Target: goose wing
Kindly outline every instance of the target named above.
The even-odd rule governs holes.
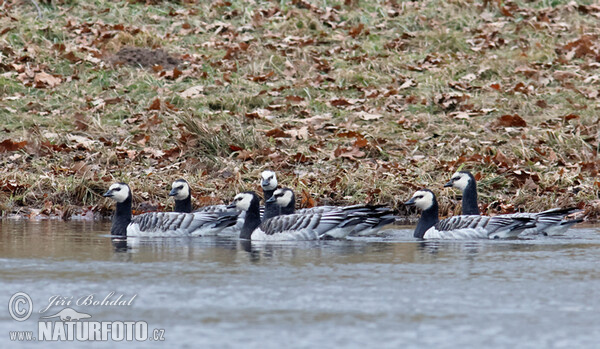
[[[424,236],[425,239],[465,239],[488,238],[502,238],[515,237],[525,229],[535,226],[535,220],[527,217],[516,217],[496,216],[492,217],[486,216],[460,215],[445,219],[439,222],[427,231]]]
[[[237,212],[202,212],[190,213],[168,212],[151,212],[132,217],[132,222],[128,225],[127,232],[127,236],[179,236],[215,234],[226,227],[236,223],[237,219]]]
[[[211,206],[207,206],[201,207],[193,211],[193,213],[204,212],[210,212],[208,213],[217,212],[221,212],[232,211],[229,209],[227,209],[227,205],[209,205]]]
[[[262,223],[255,231],[252,236],[252,240],[311,240],[318,239],[331,233],[333,237],[340,237],[340,230],[348,230],[343,236],[347,235],[353,226],[358,223],[358,217],[352,216],[341,210],[320,213],[304,214],[298,213],[274,217]]]
[[[505,216],[516,218],[529,218],[536,221],[536,227],[526,229],[522,234],[525,235],[544,234],[551,235],[555,235],[563,233],[571,226],[582,221],[581,219],[574,219],[570,220],[565,217],[581,212],[579,208],[572,207],[568,208],[557,208],[551,209],[537,213],[519,213],[504,215]]]

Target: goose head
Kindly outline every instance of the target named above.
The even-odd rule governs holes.
[[[275,204],[281,207],[287,207],[291,203],[295,201],[295,199],[294,194],[292,190],[288,188],[280,188],[276,190],[275,191],[271,197],[265,202],[270,203],[277,203]]]
[[[187,199],[190,195],[190,189],[189,185],[187,181],[183,179],[178,179],[172,183],[172,188],[170,192],[169,191],[169,196],[173,196],[175,200],[183,200]]]
[[[276,189],[278,184],[275,172],[268,170],[266,170],[261,173],[261,186],[263,190],[274,190]]]
[[[421,189],[413,194],[410,200],[407,201],[403,204],[408,205],[414,205],[422,210],[426,210],[434,206],[436,202],[435,196],[433,192],[427,189]]]
[[[443,187],[452,187],[464,191],[470,184],[475,182],[475,178],[470,172],[466,171],[459,171],[454,173],[450,180]]]
[[[258,206],[259,200],[258,196],[253,192],[243,192],[236,195],[233,200],[232,203],[227,206],[227,208],[232,209],[236,209],[240,211],[248,211],[252,205]]]
[[[129,198],[131,198],[131,190],[127,184],[120,182],[122,183],[115,183],[110,186],[107,192],[102,195],[105,197],[107,197],[117,202],[117,203],[121,203],[125,201]]]

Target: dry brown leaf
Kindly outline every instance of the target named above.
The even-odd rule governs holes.
[[[513,114],[515,115],[504,115],[498,118],[497,123],[498,126],[509,127],[526,127],[527,125],[526,121],[517,114]]]
[[[155,98],[157,99],[154,99],[150,106],[149,105],[148,110],[160,110],[161,108],[161,102],[159,98]]]
[[[197,98],[203,96],[204,92],[204,86],[200,85],[198,85],[189,88],[179,94],[182,98]]]
[[[37,72],[34,77],[35,87],[40,88],[46,88],[44,87],[52,88],[59,85],[62,81],[63,80],[59,77],[43,72]]]
[[[25,147],[28,143],[27,141],[15,142],[10,139],[3,140],[5,141],[0,142],[0,152],[10,152],[14,151],[19,150]]]

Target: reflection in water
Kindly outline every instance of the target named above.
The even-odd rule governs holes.
[[[15,222],[4,221],[0,227],[0,293],[6,296],[24,290],[38,305],[54,294],[77,297],[86,294],[107,294],[111,292],[139,295],[134,306],[126,309],[89,309],[94,318],[118,320],[144,320],[152,327],[165,329],[166,344],[175,347],[235,347],[242,343],[248,348],[264,348],[266,337],[274,347],[290,346],[290,333],[301,333],[299,347],[371,346],[384,342],[391,347],[549,347],[559,342],[569,347],[593,347],[598,343],[597,315],[600,310],[600,276],[596,267],[600,254],[600,235],[595,228],[579,229],[557,238],[538,237],[512,241],[419,241],[412,238],[412,229],[389,230],[384,237],[350,239],[345,241],[261,242],[240,240],[234,237],[181,238],[116,238],[109,235],[110,223]],[[18,324],[5,316],[0,318],[0,333],[33,328],[35,323]],[[57,347],[65,343],[48,343]]]
[[[111,241],[114,248],[114,251],[118,253],[121,252],[126,252],[128,251],[127,238],[119,237],[111,237]]]

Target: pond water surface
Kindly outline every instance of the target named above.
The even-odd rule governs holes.
[[[150,338],[164,341],[120,342],[123,347],[167,346],[174,348],[318,348],[349,347],[408,348],[419,347],[452,348],[456,347],[497,348],[600,348],[600,228],[589,226],[570,230],[563,236],[500,241],[425,242],[413,240],[411,227],[388,230],[385,238],[355,238],[345,241],[270,243],[243,242],[233,237],[134,239],[113,242],[108,235],[110,223],[2,221],[0,231],[0,296],[3,306],[0,310],[0,341],[3,347],[78,347],[91,344],[74,341],[43,342],[37,341],[10,342],[10,331],[30,331],[38,338],[40,322],[61,321],[58,317],[46,320],[40,317],[56,314],[67,306],[92,317],[81,321],[141,321],[147,323]],[[13,319],[5,306],[18,291],[30,296],[33,312],[27,320],[20,322]],[[116,301],[120,294],[123,305],[86,305],[84,301]],[[109,341],[91,343],[92,347],[113,347],[116,343]],[[62,304],[52,305],[50,300],[64,300]]]

